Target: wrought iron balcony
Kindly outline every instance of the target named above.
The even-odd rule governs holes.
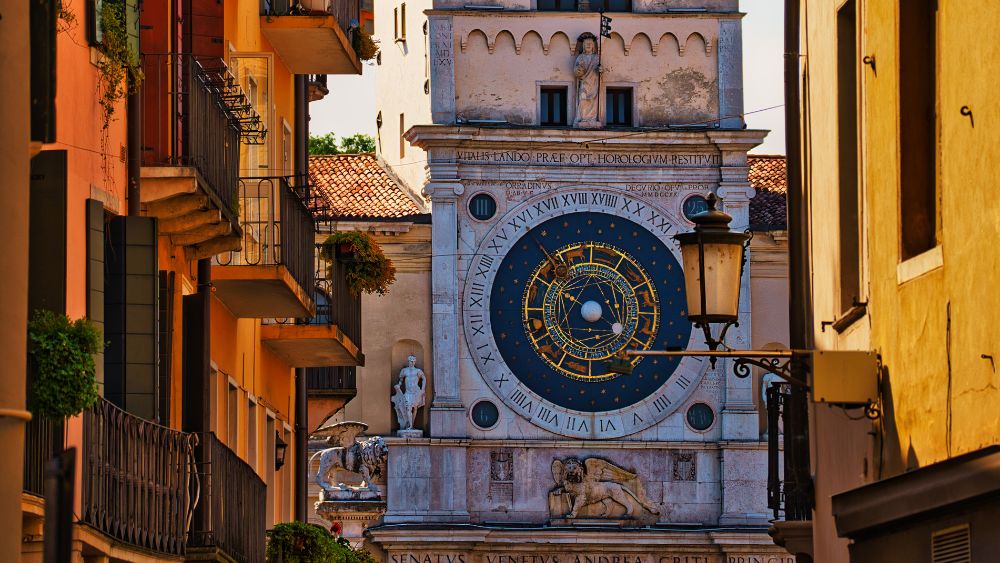
[[[195,435],[174,430],[131,415],[101,398],[96,406],[83,413],[81,520],[110,537],[122,542],[163,554],[184,555],[193,510],[199,496],[199,481],[196,473],[194,451],[199,439]]]
[[[320,246],[316,244],[314,253],[316,282],[312,294],[316,307],[314,316],[304,318],[281,318],[265,319],[261,334],[262,342],[291,365],[298,367],[315,368],[325,368],[335,366],[355,366],[364,364],[364,356],[361,350],[361,297],[351,293],[347,284],[344,257],[339,255],[328,261],[321,256]]]
[[[351,366],[306,368],[307,390],[309,397],[338,397],[348,401],[357,394],[356,373],[356,368]]]
[[[190,536],[189,551],[221,551],[231,560],[241,563],[263,562],[267,522],[266,515],[266,485],[249,465],[241,459],[212,433],[199,434],[200,442],[197,448],[198,472],[202,485],[202,499],[195,513]]]
[[[265,177],[241,178],[238,183],[239,220],[242,233],[242,250],[222,253],[216,256],[212,275],[217,297],[238,317],[255,318],[289,317],[294,318],[311,317],[316,311],[310,291],[314,284],[313,249],[316,223],[303,201],[308,198],[308,185],[300,178],[292,176]]]
[[[307,83],[308,84],[309,98],[310,102],[322,100],[325,96],[329,94],[328,82],[328,78],[326,74],[316,74],[312,75],[309,75]]]
[[[361,74],[361,64],[351,42],[351,28],[360,25],[360,0],[262,0],[260,10],[262,31],[291,72],[295,74]]]
[[[57,439],[62,433],[62,424],[40,417],[36,417],[25,424],[23,491],[40,497],[44,496],[45,465],[54,454],[57,447],[61,449],[63,441]]]
[[[812,480],[807,471],[804,475],[797,465],[799,459],[804,455],[808,458],[808,432],[804,417],[797,414],[794,407],[796,399],[795,394],[805,394],[804,390],[785,383],[771,384],[766,393],[768,441],[768,507],[772,509],[775,520],[810,520],[813,500]]]
[[[259,143],[266,134],[261,120],[222,60],[214,59],[198,59],[190,54],[143,54],[142,62],[145,78],[140,91],[142,114],[141,202],[147,215],[159,218],[160,233],[171,237],[174,244],[187,247],[188,259],[206,258],[222,251],[239,249],[240,237],[235,206],[240,143]]]

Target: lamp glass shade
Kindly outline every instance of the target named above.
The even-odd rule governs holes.
[[[730,240],[714,242],[703,240],[705,280],[701,280],[701,270],[699,244],[693,242],[681,245],[689,318],[694,322],[719,322],[735,320],[738,314],[741,271],[744,250],[742,243]],[[704,310],[702,310],[702,291],[706,292]]]

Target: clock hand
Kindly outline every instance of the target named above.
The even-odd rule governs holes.
[[[533,232],[529,231],[529,234],[536,245],[540,248],[547,259],[553,266],[555,275],[558,278],[565,278],[568,274],[568,266],[564,263],[558,263],[555,259],[540,242],[535,236]]]

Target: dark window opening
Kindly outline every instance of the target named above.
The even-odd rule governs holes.
[[[577,4],[576,0],[539,0],[537,4],[537,10],[542,11],[577,11]]]
[[[633,126],[632,107],[632,88],[607,88],[606,118],[608,126],[629,127]]]
[[[899,194],[901,249],[901,259],[906,260],[930,249],[937,245],[936,143],[936,0],[899,0],[899,57],[900,189]]]
[[[542,87],[541,92],[540,115],[540,125],[547,126],[563,126],[567,125],[567,87]]]
[[[838,152],[839,182],[840,278],[840,311],[847,312],[860,300],[860,251],[858,129],[857,70],[858,66],[855,1],[848,0],[838,12],[837,19],[838,95]]]
[[[631,0],[591,0],[589,5],[590,7],[590,11],[597,12],[605,11],[606,12],[632,12],[632,4]]]

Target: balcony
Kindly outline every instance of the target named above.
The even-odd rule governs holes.
[[[801,389],[795,389],[787,383],[771,384],[766,393],[768,441],[768,507],[772,509],[775,521],[803,521],[811,519],[813,496],[812,481],[808,471],[803,472],[801,459],[804,454],[808,460],[808,436],[804,417],[795,411],[793,394],[797,391],[800,396],[804,393]]]
[[[202,485],[202,499],[194,515],[189,544],[189,557],[199,553],[199,558],[247,563],[263,562],[267,522],[266,515],[266,486],[253,469],[211,433],[201,434],[198,449],[198,472]]]
[[[328,77],[324,74],[318,74],[314,75],[309,75],[307,82],[308,88],[308,98],[310,102],[322,100],[325,96],[329,94],[328,81]]]
[[[360,347],[360,296],[351,294],[348,288],[344,268],[346,257],[338,254],[332,261],[321,259],[318,248],[315,252],[315,276],[317,280],[313,294],[316,305],[316,314],[310,318],[294,319],[266,319],[261,332],[261,342],[293,367],[317,368],[364,365],[364,357]]]
[[[185,554],[189,523],[199,495],[199,481],[194,469],[194,451],[198,440],[195,435],[170,429],[128,414],[102,398],[98,404],[83,413],[83,446],[81,454],[82,474],[80,520],[111,538],[130,545],[162,554],[180,556]]]
[[[361,63],[352,45],[350,28],[358,25],[360,14],[360,0],[302,0],[298,2],[290,0],[261,0],[261,29],[277,54],[293,74],[361,74]]]
[[[159,234],[169,236],[173,244],[184,247],[189,260],[207,258],[224,251],[239,250],[241,239],[236,208],[236,187],[238,175],[240,142],[254,142],[265,134],[259,117],[251,108],[237,83],[221,60],[197,59],[190,55],[170,54],[144,54],[142,60],[145,78],[140,92],[142,112],[141,204],[145,215],[159,218]]]
[[[242,318],[309,318],[315,314],[315,304],[308,290],[314,286],[314,250],[315,224],[312,216],[300,196],[300,192],[308,192],[306,184],[293,176],[241,178],[238,183],[238,205],[242,235],[242,250],[217,254],[212,272],[212,280],[216,296],[236,316]]]

